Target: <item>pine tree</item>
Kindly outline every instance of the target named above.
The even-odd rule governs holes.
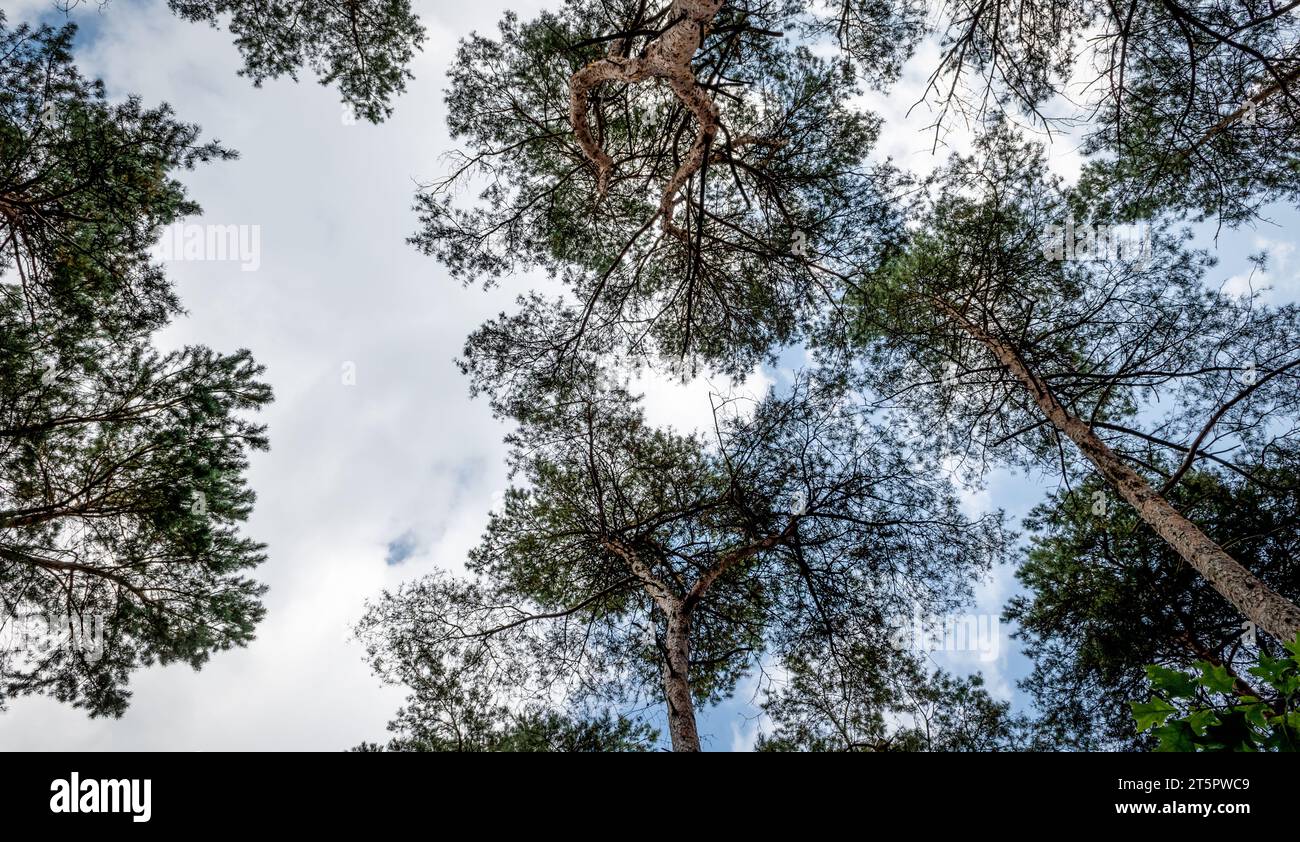
[[[936,135],[958,116],[978,123],[1004,112],[1018,112],[1048,131],[1083,125],[1083,151],[1091,157],[1083,178],[1107,194],[1107,205],[1098,209],[1114,220],[1142,220],[1170,211],[1237,224],[1255,219],[1268,201],[1300,199],[1300,53],[1300,17],[1290,3],[1232,3],[1221,0],[1140,0],[1125,4],[1048,0],[958,0],[937,10],[943,50],[926,92],[929,103],[939,108]],[[1082,93],[1077,83],[1082,77],[1088,84]]]
[[[1154,231],[1148,244],[1127,253],[1065,260],[1052,254],[1062,221],[1079,208],[1043,177],[1043,154],[1001,129],[985,136],[974,159],[958,159],[941,176],[937,197],[919,218],[911,244],[862,285],[858,335],[871,363],[864,368],[876,389],[912,412],[924,427],[942,429],[950,451],[1007,457],[1027,466],[1056,467],[1067,482],[1078,470],[1078,458],[1104,478],[1114,493],[1248,619],[1281,641],[1300,633],[1300,608],[1264,583],[1169,501],[1168,495],[1198,463],[1234,469],[1215,449],[1229,442],[1264,463],[1295,448],[1295,432],[1274,422],[1293,416],[1300,359],[1300,309],[1272,308],[1206,290],[1201,278],[1209,258],[1186,251],[1178,240]],[[1174,467],[1162,472],[1147,455],[1154,445]]]
[[[853,647],[886,652],[894,618],[945,613],[969,597],[970,583],[1004,553],[1006,539],[995,516],[972,522],[962,516],[952,491],[885,431],[840,410],[842,395],[802,378],[787,395],[773,395],[753,406],[720,402],[713,439],[651,428],[626,392],[579,384],[528,419],[513,437],[512,468],[519,479],[469,560],[470,579],[434,573],[373,603],[358,630],[381,677],[418,689],[431,681],[450,682],[517,705],[561,701],[566,710],[599,703],[625,706],[651,701],[665,706],[674,750],[700,750],[695,708],[727,697],[741,677],[768,656],[814,657],[828,670]],[[914,666],[901,655],[876,664],[882,670]]]
[[[176,122],[166,106],[146,110],[136,98],[110,105],[100,84],[82,79],[71,60],[72,28],[5,28],[0,21],[0,378],[0,598],[11,644],[0,656],[0,697],[45,693],[100,715],[120,715],[127,705],[129,674],[144,664],[180,660],[198,667],[214,652],[249,642],[262,615],[262,587],[243,574],[263,560],[262,546],[238,534],[254,499],[243,478],[249,451],[267,446],[262,428],[244,417],[272,398],[247,350],[225,355],[197,345],[164,354],[151,347],[151,334],[179,311],[179,303],[149,251],[160,227],[197,210],[175,178],[176,170],[232,155],[217,143],[199,143],[197,127]]]
[[[425,40],[426,31],[411,8],[410,0],[236,0],[167,0],[168,8],[181,19],[228,29],[245,63],[240,73],[259,87],[266,80],[287,76],[296,81],[303,69],[310,69],[323,85],[336,85],[352,117],[378,123],[392,115],[392,100],[403,92],[412,75],[408,67]],[[70,6],[79,5],[83,0],[71,0]]]
[[[1240,613],[1202,580],[1125,506],[1096,512],[1094,502],[1105,485],[1096,477],[1036,508],[1028,524],[1035,538],[1016,574],[1027,592],[1010,600],[1006,618],[1017,625],[1035,669],[1024,683],[1042,714],[1040,726],[1057,745],[1085,750],[1150,747],[1150,739],[1137,734],[1127,701],[1146,697],[1148,666],[1177,670],[1201,660],[1239,680],[1242,694],[1259,695],[1250,672],[1260,653],[1280,656],[1282,644],[1243,620]],[[1292,467],[1256,471],[1255,484],[1207,472],[1194,472],[1174,490],[1171,500],[1269,585],[1290,599],[1300,598],[1296,473]]]
[[[963,3],[945,8],[948,47],[930,89],[948,106],[973,108],[983,133],[975,160],[956,160],[935,178],[918,183],[888,165],[866,165],[881,124],[851,103],[861,83],[887,88],[925,28],[921,3],[880,8],[851,0],[815,10],[757,2],[573,3],[528,24],[507,15],[498,40],[474,35],[461,45],[448,93],[453,133],[465,146],[451,172],[416,198],[423,225],[412,241],[463,280],[490,283],[515,270],[541,268],[561,281],[565,294],[553,300],[531,293],[469,338],[462,366],[498,413],[527,423],[581,374],[585,359],[692,374],[701,368],[740,376],[794,344],[815,351],[825,376],[854,382],[861,411],[909,431],[908,444],[934,461],[953,456],[975,481],[994,463],[1052,472],[1068,485],[1102,479],[1104,506],[1124,505],[1238,611],[1271,637],[1289,641],[1300,627],[1300,609],[1174,502],[1200,476],[1258,485],[1295,453],[1296,372],[1300,369],[1300,312],[1207,291],[1211,259],[1153,220],[1147,240],[1123,244],[1120,259],[1054,256],[1053,241],[1063,230],[1094,232],[1139,216],[1216,214],[1230,224],[1250,218],[1262,201],[1295,196],[1293,121],[1285,109],[1248,132],[1213,109],[1265,74],[1276,82],[1269,96],[1289,101],[1293,23],[1279,11],[1159,2],[1120,9],[1088,5]],[[1095,154],[1077,191],[1050,180],[1042,153],[1020,141],[997,112],[1015,104],[1037,116],[1077,63],[1077,34],[1102,22],[1101,55],[1112,59],[1088,148]],[[1192,77],[1172,59],[1182,49],[1214,72]],[[476,202],[457,197],[479,186]],[[970,89],[959,76],[977,69]]]

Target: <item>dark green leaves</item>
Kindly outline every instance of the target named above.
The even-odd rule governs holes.
[[[1177,698],[1189,697],[1194,694],[1196,686],[1196,679],[1180,671],[1157,665],[1149,665],[1146,669],[1147,677],[1155,691]],[[1172,706],[1165,709],[1172,712]],[[1144,729],[1139,722],[1139,730]]]
[[[948,611],[968,598],[973,578],[1006,551],[999,517],[966,520],[948,484],[917,463],[902,442],[844,408],[843,393],[800,376],[787,394],[774,392],[762,400],[716,398],[714,432],[686,435],[647,425],[635,400],[622,391],[579,381],[533,408],[510,439],[515,482],[468,561],[472,579],[436,574],[407,585],[373,603],[357,630],[379,675],[433,699],[453,681],[488,698],[530,704],[563,695],[566,710],[613,702],[621,708],[661,696],[668,603],[690,612],[690,690],[697,704],[718,702],[766,655],[797,660],[812,671],[836,669],[835,652],[858,648],[885,653],[872,667],[883,680],[915,669],[912,654],[883,649],[891,618]]]
[[[148,251],[164,226],[198,210],[175,177],[176,171],[235,154],[214,141],[200,142],[198,127],[177,122],[167,105],[147,110],[136,97],[111,105],[99,83],[83,79],[71,61],[70,50],[75,26],[5,29],[0,18],[0,189],[2,251],[0,255],[0,307],[15,307],[21,290],[23,307],[59,321],[66,337],[82,326],[117,336],[155,329],[179,311],[179,305]]]
[[[1198,676],[1183,669],[1188,663],[1209,658],[1248,678],[1256,663],[1271,664],[1264,635],[1244,627],[1241,616],[1138,519],[1133,510],[1110,499],[1103,484],[1095,477],[1036,508],[1026,524],[1034,536],[1016,575],[1027,592],[1010,600],[1005,616],[1017,624],[1026,655],[1034,661],[1034,672],[1021,684],[1043,712],[1041,727],[1061,744],[1087,750],[1148,748],[1150,732],[1136,732],[1128,701],[1147,698],[1148,683],[1167,698],[1184,698],[1197,685]],[[1238,558],[1263,580],[1286,595],[1300,595],[1300,570],[1296,566],[1298,534],[1289,472],[1251,471],[1259,486],[1193,471],[1172,495],[1172,501],[1216,540],[1234,549]]]
[[[1130,702],[1139,732],[1151,730],[1158,739],[1158,751],[1295,751],[1300,749],[1300,717],[1295,710],[1300,698],[1300,638],[1285,644],[1287,657],[1277,658],[1261,653],[1260,664],[1248,671],[1265,682],[1259,686],[1264,698],[1243,690],[1243,682],[1222,665],[1201,661],[1193,665],[1198,674],[1192,675],[1157,667],[1147,668],[1154,696],[1146,703]]]
[[[1132,702],[1133,715],[1138,724],[1139,731],[1143,731],[1163,724],[1168,717],[1177,712],[1176,708],[1165,700],[1156,698],[1147,703]]]

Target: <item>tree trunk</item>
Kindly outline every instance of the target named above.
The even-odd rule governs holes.
[[[1162,538],[1218,592],[1259,628],[1282,641],[1294,640],[1300,631],[1300,608],[1267,586],[1221,548],[1194,524],[1183,516],[1138,473],[1126,464],[1092,429],[1090,425],[1072,414],[1061,404],[1044,381],[1032,372],[1014,349],[990,334],[947,305],[940,304],[967,332],[990,349],[997,359],[1023,384],[1049,421],[1076,444],[1102,475],[1137,512],[1140,518]]]
[[[635,56],[622,56],[622,51],[629,44],[621,38],[612,41],[607,55],[591,62],[574,73],[570,79],[569,119],[576,139],[585,156],[596,167],[598,196],[605,197],[615,161],[604,149],[592,128],[588,113],[592,94],[597,86],[607,83],[636,84],[651,78],[666,81],[682,105],[691,112],[699,124],[694,143],[661,193],[659,213],[665,234],[678,230],[673,223],[676,195],[706,163],[711,145],[720,128],[718,107],[706,89],[701,86],[695,75],[691,60],[702,45],[710,23],[724,5],[722,0],[673,0],[668,13],[668,26]]]
[[[668,710],[669,733],[674,751],[700,751],[700,746],[689,682],[689,614],[675,606],[668,616],[667,632],[665,645],[664,686]]]
[[[690,619],[693,608],[712,579],[695,586],[684,599],[677,597],[653,574],[634,549],[617,540],[610,539],[603,542],[604,547],[625,561],[633,573],[642,583],[651,599],[667,618],[663,670],[663,683],[668,712],[669,732],[674,751],[701,751],[689,681],[690,635]]]

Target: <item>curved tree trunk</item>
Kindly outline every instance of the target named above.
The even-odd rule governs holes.
[[[599,197],[603,198],[608,190],[610,175],[617,162],[601,147],[601,140],[593,131],[588,113],[593,91],[603,83],[637,84],[649,79],[663,80],[699,124],[694,142],[661,194],[659,215],[665,233],[678,232],[673,222],[675,196],[704,165],[713,141],[719,130],[719,109],[707,91],[699,84],[692,67],[692,59],[702,44],[710,23],[724,5],[723,0],[673,0],[667,14],[667,26],[635,57],[622,55],[629,42],[621,37],[612,41],[606,56],[591,62],[573,74],[570,80],[569,118],[575,137],[588,160],[596,167]]]
[[[1014,348],[990,334],[946,303],[939,305],[970,335],[986,347],[1022,383],[1049,421],[1076,444],[1102,475],[1137,512],[1140,518],[1162,538],[1218,592],[1258,627],[1279,640],[1291,641],[1300,633],[1300,608],[1267,586],[1214,542],[1198,527],[1186,518],[1139,474],[1127,464],[1096,434],[1088,423],[1070,413],[1059,401],[1046,383],[1031,370]]]

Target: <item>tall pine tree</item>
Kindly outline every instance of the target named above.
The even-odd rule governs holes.
[[[215,142],[200,142],[197,127],[177,122],[168,107],[146,108],[135,98],[111,104],[101,84],[81,78],[71,59],[73,27],[7,28],[0,19],[0,366],[0,605],[6,614],[9,644],[0,655],[0,698],[31,693],[49,694],[100,715],[120,715],[127,705],[129,676],[143,664],[180,660],[198,667],[214,652],[247,643],[263,613],[260,586],[245,574],[263,560],[262,546],[238,533],[254,499],[243,477],[249,451],[267,446],[262,428],[245,417],[272,398],[247,350],[225,355],[197,345],[162,354],[151,345],[151,334],[181,310],[169,282],[149,253],[161,227],[198,210],[175,178],[176,170],[233,155]]]

